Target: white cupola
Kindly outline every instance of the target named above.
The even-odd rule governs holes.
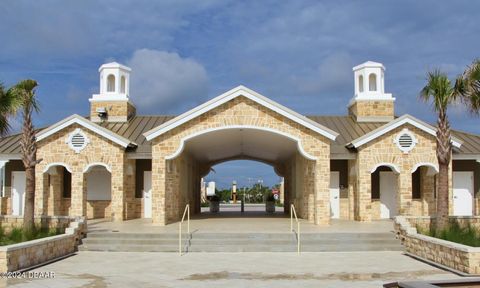
[[[349,114],[354,116],[358,122],[384,122],[391,121],[394,117],[394,102],[395,100],[390,93],[385,93],[384,78],[385,80],[385,66],[381,63],[368,61],[357,66],[353,67],[354,77],[354,96],[349,104]]]
[[[114,122],[122,122],[126,121],[135,114],[135,108],[129,100],[130,76],[131,70],[132,69],[117,62],[112,62],[101,65],[99,69],[100,83],[99,94],[93,94],[89,100],[91,104],[91,112],[90,114],[92,121],[97,122],[105,121]]]
[[[129,93],[130,79],[130,75],[131,69],[128,67],[123,65],[116,62],[113,62],[104,64],[99,68],[100,80],[100,93],[92,96],[93,99],[98,98],[105,100],[128,100]]]
[[[384,84],[384,76],[385,68],[383,64],[376,62],[368,61],[353,68],[354,73],[355,85],[355,94],[354,99],[359,100],[392,100],[392,94],[386,94]]]

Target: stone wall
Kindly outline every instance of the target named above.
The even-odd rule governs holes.
[[[247,125],[252,127],[267,128],[291,135],[299,139],[304,150],[317,159],[309,172],[313,177],[314,194],[312,200],[306,200],[313,203],[314,219],[315,224],[329,224],[329,194],[330,160],[330,140],[323,136],[267,108],[244,97],[238,97],[230,101],[155,138],[152,142],[152,198],[153,222],[165,225],[170,222],[167,212],[170,199],[167,192],[171,177],[176,177],[167,172],[168,156],[172,155],[180,149],[182,139],[193,134],[210,129],[235,125]]]
[[[427,217],[420,218],[416,217],[409,217],[397,216],[395,219],[395,231],[405,247],[406,251],[416,256],[451,268],[465,273],[474,274],[480,274],[480,248],[476,247],[472,247],[428,236],[417,233],[417,229],[412,224],[426,227],[430,223],[430,219]]]
[[[74,252],[81,239],[84,237],[86,230],[86,221],[83,219],[78,219],[69,223],[69,225],[66,229],[65,234],[43,238],[26,242],[4,246],[0,246],[0,273],[10,272],[23,269],[65,256]]]
[[[358,153],[357,164],[355,168],[357,195],[355,199],[356,210],[355,217],[356,220],[365,221],[380,219],[380,209],[376,207],[377,204],[371,198],[372,189],[371,176],[372,171],[380,164],[397,167],[401,172],[397,175],[397,205],[399,215],[425,215],[425,204],[418,205],[412,204],[412,171],[417,164],[422,163],[428,163],[437,166],[437,162],[435,148],[436,146],[435,137],[411,125],[407,124],[393,130],[366,144],[358,149]],[[418,141],[415,147],[410,152],[406,153],[402,152],[394,142],[395,138],[405,127],[414,135]],[[433,203],[433,199],[428,199],[424,200],[429,203]],[[450,192],[451,190],[451,177],[452,173],[450,168]],[[434,193],[428,194],[424,193],[425,196],[432,197]],[[427,210],[431,211],[432,207],[431,204]],[[433,181],[429,185],[433,186]]]
[[[86,183],[85,170],[89,164],[96,163],[102,163],[110,168],[112,177],[112,192],[111,214],[113,220],[122,220],[126,218],[124,214],[124,208],[127,191],[135,189],[129,186],[135,184],[127,177],[130,172],[134,174],[134,168],[131,167],[132,163],[127,159],[123,148],[109,140],[78,125],[74,124],[38,142],[38,149],[37,158],[44,160],[36,166],[36,172],[35,215],[46,215],[48,212],[48,197],[50,189],[46,184],[44,173],[48,165],[56,163],[61,166],[68,166],[71,171],[72,188],[71,195],[71,199],[68,216],[87,216]],[[84,149],[77,153],[66,144],[66,140],[73,131],[79,127],[89,139],[89,143]]]
[[[357,119],[357,121],[370,121],[378,119],[385,121],[386,120],[394,120],[394,102],[391,100],[356,100],[349,108],[349,115],[355,116]]]
[[[135,106],[131,102],[127,101],[92,101],[90,108],[90,117],[93,122],[100,122],[104,119],[100,119],[98,116],[97,108],[105,108],[107,112],[107,116],[106,121],[113,122],[125,122],[132,117],[135,116],[136,110]]]
[[[87,200],[87,219],[106,218],[111,218],[111,201],[109,200]]]

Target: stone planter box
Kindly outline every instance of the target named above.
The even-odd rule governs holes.
[[[424,217],[402,216],[397,216],[395,219],[395,230],[407,252],[419,258],[429,261],[434,262],[465,274],[480,274],[480,247],[473,247],[436,238],[417,233],[417,229],[411,224],[418,225],[426,225],[429,220]],[[461,219],[465,222],[465,217]]]
[[[210,201],[209,205],[209,209],[211,213],[218,213],[220,209],[219,206],[220,208],[220,202],[218,201]]]
[[[16,271],[40,264],[55,259],[65,256],[74,252],[82,237],[84,237],[86,230],[86,220],[80,217],[79,219],[73,220],[65,230],[64,234],[34,240],[5,246],[0,246],[0,273]]]
[[[266,208],[266,212],[269,213],[274,213],[275,211],[275,201],[266,201],[265,208]]]

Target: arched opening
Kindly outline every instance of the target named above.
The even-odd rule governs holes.
[[[377,91],[377,78],[376,74],[372,73],[369,76],[369,91]]]
[[[121,80],[120,93],[126,93],[126,80],[125,76],[121,76]]]
[[[411,172],[412,190],[412,213],[419,216],[423,216],[434,215],[436,212],[435,189],[436,191],[436,174],[438,173],[438,169],[435,165],[426,163],[422,163],[415,166]]]
[[[84,176],[86,187],[87,213],[87,219],[104,218],[109,218],[111,215],[111,182],[112,184],[111,176],[111,172],[107,170],[108,166],[104,164],[96,164],[92,165],[89,165],[84,172]]]
[[[204,217],[240,217],[244,216],[249,217],[267,217],[284,216],[284,187],[283,179],[280,175],[276,174],[274,167],[268,164],[254,160],[232,160],[217,164],[211,168],[210,172],[203,179],[201,187],[202,201],[202,207],[201,211]],[[219,202],[218,208],[216,202],[217,199]],[[242,212],[242,202],[244,203]]]
[[[377,217],[375,218],[388,219],[395,217],[398,213],[399,209],[398,204],[398,176],[399,172],[397,166],[390,164],[380,164],[382,165],[377,165],[371,173],[371,197],[373,206],[376,211]]]
[[[267,128],[246,126],[226,127],[201,131],[193,135],[188,136],[181,140],[179,149],[171,155],[167,156],[166,169],[167,179],[166,198],[172,200],[166,212],[168,222],[178,221],[182,216],[186,203],[190,204],[193,214],[200,214],[202,202],[201,191],[201,179],[206,177],[208,186],[208,175],[213,167],[219,164],[235,160],[251,160],[264,163],[269,166],[270,172],[275,171],[277,180],[279,176],[284,176],[284,212],[289,213],[290,203],[295,205],[298,217],[314,222],[315,210],[314,194],[315,188],[314,174],[315,170],[315,158],[304,151],[299,140],[287,134]],[[241,179],[236,179],[238,188],[253,189],[266,193],[265,182],[245,184]],[[263,210],[266,211],[266,204],[260,204]],[[270,190],[272,185],[281,184],[277,183],[268,183]],[[227,189],[227,183],[223,183],[223,188]],[[253,196],[248,200],[253,202]],[[257,180],[261,177],[254,176]],[[230,175],[236,177],[240,175]]]
[[[108,74],[107,81],[107,92],[115,92],[115,76],[111,74],[109,76]]]
[[[363,75],[359,75],[358,80],[359,90],[360,94],[362,92],[364,92],[364,80]]]
[[[66,216],[70,215],[71,200],[72,178],[71,169],[66,164],[60,163],[52,163],[46,167],[43,178],[44,182],[44,188],[45,190],[44,195],[46,199],[44,208],[47,214],[47,215]]]

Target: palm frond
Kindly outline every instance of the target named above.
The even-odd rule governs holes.
[[[423,101],[428,102],[432,101],[433,106],[435,111],[446,111],[448,105],[455,101],[456,101],[457,95],[453,89],[451,83],[446,74],[437,69],[427,73],[427,84],[422,89],[420,93],[420,97]]]
[[[461,81],[463,86],[460,92],[464,103],[473,114],[480,114],[480,59],[476,59],[464,72],[461,77]]]

